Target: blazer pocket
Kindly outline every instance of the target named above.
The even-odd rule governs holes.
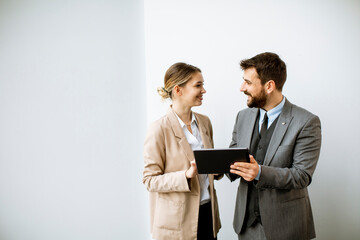
[[[169,200],[162,198],[158,198],[158,200],[156,204],[156,207],[154,219],[154,224],[156,227],[171,230],[180,230],[181,228],[183,218],[184,214],[184,204],[180,202],[177,202]]]

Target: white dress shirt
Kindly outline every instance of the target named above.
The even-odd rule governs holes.
[[[198,149],[202,149],[204,148],[197,122],[193,113],[192,114],[191,126],[192,132],[191,134],[186,125],[179,117],[175,112],[175,114],[179,121],[180,125],[183,130],[187,140],[193,150]],[[200,184],[200,205],[204,204],[210,201],[210,196],[208,188],[209,188],[209,184],[208,175],[206,174],[198,174],[198,176]]]

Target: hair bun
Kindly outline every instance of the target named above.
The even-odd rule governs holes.
[[[160,95],[163,100],[164,100],[170,97],[170,95],[168,91],[163,87],[158,87],[157,90],[158,94]]]

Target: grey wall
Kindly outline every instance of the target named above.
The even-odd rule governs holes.
[[[215,0],[171,0],[154,0],[145,2],[146,42],[147,110],[149,121],[155,120],[165,113],[170,102],[161,103],[155,87],[161,86],[166,69],[172,64],[178,61],[184,61],[199,67],[203,73],[207,92],[204,96],[203,106],[193,109],[209,116],[213,124],[215,147],[221,148],[229,145],[236,114],[240,110],[246,107],[246,96],[239,91],[242,80],[242,73],[238,65],[239,61],[265,51],[272,51],[278,53],[288,65],[288,79],[285,84],[283,93],[290,101],[311,111],[320,117],[322,124],[323,142],[320,159],[312,183],[309,188],[318,239],[358,239],[360,235],[360,164],[358,150],[360,146],[358,122],[360,99],[359,93],[360,81],[358,71],[360,67],[360,2],[348,0],[288,1],[284,0],[264,1],[229,0],[225,1]],[[219,239],[236,239],[232,226],[237,186],[238,182],[232,183],[225,179],[216,183],[219,200],[220,213],[223,227],[220,231]]]
[[[145,97],[143,0],[101,0],[48,1],[34,0],[13,1],[1,0],[0,5],[0,240],[15,240],[146,239],[148,235],[147,195],[141,183],[142,163],[142,145],[146,122]]]

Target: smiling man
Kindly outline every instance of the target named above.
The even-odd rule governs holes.
[[[240,176],[240,181],[237,196],[234,220],[234,229],[240,239],[270,239],[283,240],[310,239],[315,238],[315,230],[310,202],[307,187],[310,183],[319,158],[321,142],[321,127],[319,118],[306,110],[291,103],[283,96],[282,89],[286,79],[286,65],[277,54],[267,52],[256,55],[252,58],[241,61],[240,65],[244,73],[240,91],[247,95],[247,102],[248,108],[239,112],[234,127],[232,141],[229,147],[246,147],[250,151],[250,163],[237,162],[231,166],[231,172],[228,176],[232,182]]]

